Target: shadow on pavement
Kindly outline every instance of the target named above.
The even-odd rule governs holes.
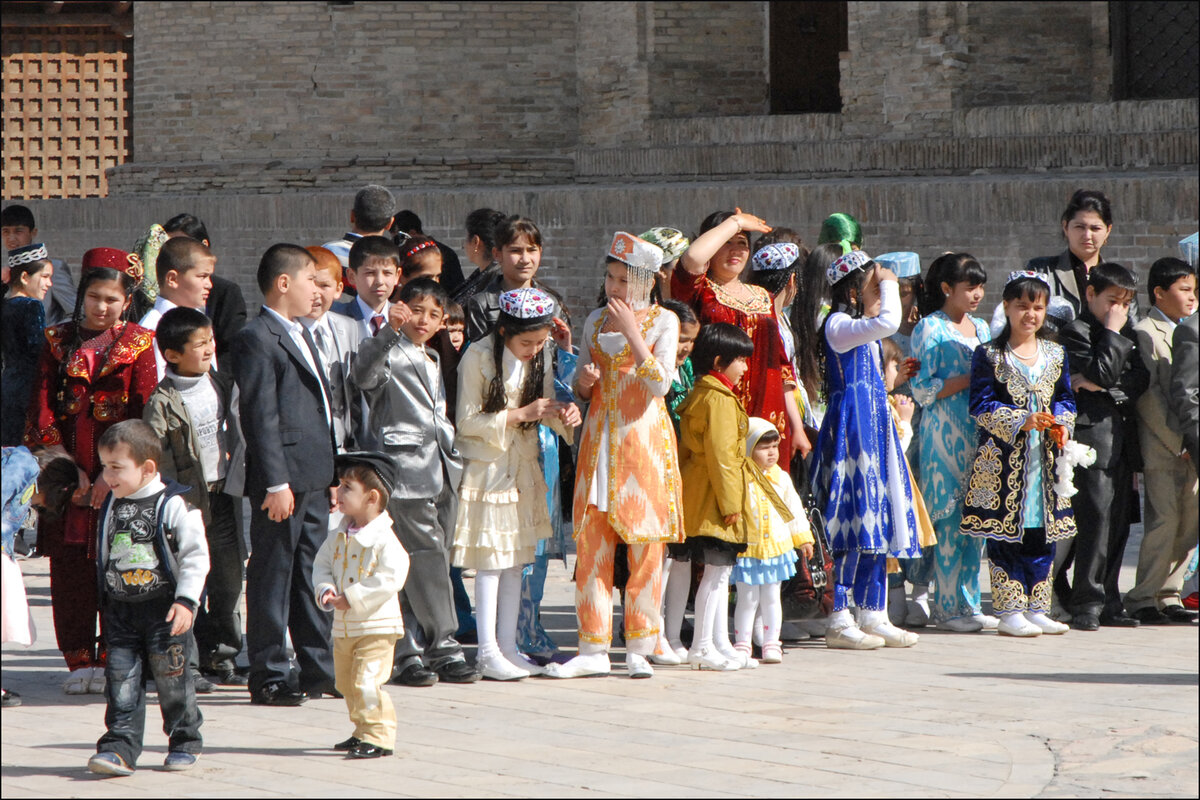
[[[1198,679],[1196,674],[1172,673],[1036,673],[1029,674],[1016,673],[949,673],[946,677],[999,679],[1071,683],[1116,684],[1139,684],[1171,686],[1176,685],[1196,685]]]

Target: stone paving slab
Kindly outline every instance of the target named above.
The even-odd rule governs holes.
[[[4,798],[166,796],[181,797],[427,797],[796,796],[976,797],[1196,796],[1198,781],[1198,630],[1194,625],[1110,630],[1028,640],[1003,639],[993,634],[958,635],[926,630],[916,648],[862,653],[828,650],[817,641],[787,646],[784,663],[726,675],[660,667],[652,681],[628,681],[616,650],[613,677],[555,683],[544,680],[411,689],[388,686],[401,721],[394,759],[352,762],[327,748],[351,730],[343,702],[327,698],[296,708],[251,707],[245,692],[227,688],[201,698],[206,751],[195,770],[169,774],[160,767],[166,744],[156,706],[148,706],[146,750],[137,773],[128,779],[100,779],[84,767],[104,726],[101,696],[67,697],[59,689],[65,672],[54,644],[45,559],[21,562],[41,637],[32,649],[4,649],[4,685],[23,694],[24,706],[3,711],[0,785]],[[546,615],[558,642],[571,642],[573,587],[562,564],[554,564],[547,584]]]

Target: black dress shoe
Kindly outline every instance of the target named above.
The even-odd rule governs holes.
[[[339,751],[346,751],[351,750],[359,745],[362,742],[356,737],[352,736],[347,739],[333,745],[333,749]]]
[[[1198,618],[1197,612],[1189,610],[1180,605],[1170,605],[1162,609],[1162,613],[1170,622],[1187,624],[1196,623]]]
[[[364,759],[377,758],[385,756],[392,756],[394,751],[390,749],[385,749],[366,742],[360,742],[347,752],[347,757],[354,759]]]
[[[1097,615],[1086,613],[1073,614],[1070,624],[1071,629],[1086,631],[1097,631],[1101,625]]]
[[[426,668],[420,662],[409,665],[394,678],[390,682],[394,684],[412,687],[427,687],[436,684],[439,678],[438,674]]]
[[[229,670],[213,675],[217,684],[227,686],[247,686],[249,677],[234,670]]]
[[[475,682],[480,679],[480,675],[475,669],[464,661],[449,661],[436,670],[438,678],[442,681],[450,683],[458,683],[462,684]]]
[[[1151,625],[1156,625],[1169,624],[1171,621],[1169,617],[1154,606],[1138,609],[1132,613],[1132,617],[1137,620],[1142,624]]]
[[[1099,621],[1100,625],[1106,627],[1114,627],[1135,628],[1140,626],[1140,622],[1135,618],[1130,616],[1122,610],[1122,611],[1112,614],[1105,614],[1100,616]]]
[[[251,693],[251,704],[277,706],[298,706],[304,703],[309,698],[303,693],[292,690],[285,682],[274,682],[265,684],[256,691]]]
[[[206,694],[213,693],[217,686],[197,671],[193,673],[194,690],[196,694]]]

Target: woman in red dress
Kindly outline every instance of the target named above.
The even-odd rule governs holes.
[[[772,298],[763,288],[743,283],[739,278],[750,259],[749,231],[766,233],[772,229],[761,219],[737,209],[733,212],[715,212],[703,221],[699,235],[683,255],[671,279],[671,296],[695,307],[702,324],[721,322],[737,325],[751,337],[755,347],[748,370],[736,389],[736,394],[749,415],[764,418],[774,425],[782,437],[780,465],[786,469],[792,453],[798,449],[803,456],[812,449],[805,434],[793,391],[797,385],[792,367],[784,350]],[[797,342],[797,348],[810,344]]]
[[[143,271],[138,257],[113,248],[96,248],[84,254],[73,320],[47,329],[23,440],[28,447],[60,445],[74,458],[80,472],[80,484],[64,517],[40,524],[39,545],[50,559],[52,606],[58,645],[71,672],[63,689],[71,694],[104,691],[103,654],[97,647],[98,604],[95,567],[97,512],[109,490],[103,480],[96,444],[106,429],[117,422],[142,416],[143,408],[157,381],[152,331],[123,320]]]

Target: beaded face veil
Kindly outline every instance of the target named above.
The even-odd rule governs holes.
[[[655,277],[663,262],[664,253],[662,249],[640,238],[626,232],[617,232],[612,241],[607,256],[626,265],[628,269],[628,285],[626,301],[633,310],[646,309],[650,304],[650,295],[655,282]]]

